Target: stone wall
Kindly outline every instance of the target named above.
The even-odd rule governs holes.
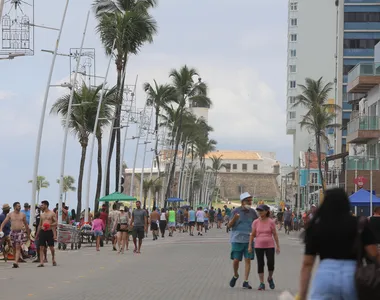
[[[232,199],[239,199],[240,191],[247,192],[254,194],[259,198],[272,199],[280,199],[280,190],[277,183],[276,179],[279,174],[275,174],[241,173],[221,173],[219,174],[221,189],[221,196],[225,198]]]

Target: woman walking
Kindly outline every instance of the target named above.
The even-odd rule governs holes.
[[[217,229],[221,229],[222,224],[223,220],[222,210],[219,208],[218,207],[217,216]]]
[[[105,228],[103,221],[100,218],[100,212],[96,212],[95,214],[95,218],[92,223],[92,229],[94,236],[96,239],[96,250],[99,251],[100,251],[100,240],[103,235],[103,230],[104,232]]]
[[[361,220],[350,214],[350,205],[348,197],[344,190],[339,188],[336,188],[325,191],[324,200],[320,207],[316,212],[306,228],[304,240],[305,244],[305,249],[300,278],[300,292],[297,299],[304,300],[309,299],[313,300],[326,299],[357,300],[357,294],[355,282],[355,273],[358,255],[358,251],[378,260],[379,256],[376,245],[376,239],[365,219]],[[309,285],[312,274],[313,267],[318,255],[320,259],[320,262],[312,283],[309,298],[307,298]],[[365,251],[362,251],[356,246],[359,237]],[[359,227],[359,221],[363,228],[360,237],[358,233]]]
[[[254,246],[257,259],[258,271],[260,282],[258,290],[265,290],[264,275],[264,267],[265,265],[264,256],[266,256],[268,269],[269,274],[268,275],[267,281],[271,289],[275,289],[275,284],[273,279],[273,275],[275,267],[275,252],[280,253],[279,239],[277,234],[275,222],[270,218],[270,209],[267,205],[261,204],[256,209],[260,217],[252,223],[252,232],[250,237],[250,241],[248,251],[251,252],[253,251],[252,247],[253,241],[256,238]]]
[[[121,205],[119,209],[120,213],[117,220],[114,224],[113,232],[114,230],[115,232],[115,227],[116,225],[117,235],[118,246],[119,250],[118,253],[124,254],[123,253],[125,248],[127,252],[128,251],[129,243],[129,231],[128,233],[130,218],[128,212],[128,208],[122,206]]]
[[[165,232],[167,224],[167,214],[164,208],[162,208],[161,211],[160,219],[159,224],[159,226],[162,238],[166,237],[165,236]]]

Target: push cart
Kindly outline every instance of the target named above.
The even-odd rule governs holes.
[[[79,232],[76,226],[75,225],[65,224],[59,224],[57,230],[58,228],[57,236],[58,234],[58,247],[59,251],[61,249],[66,250],[68,245],[72,246],[71,247],[71,250],[75,249],[80,249],[81,247],[81,243],[79,237]]]

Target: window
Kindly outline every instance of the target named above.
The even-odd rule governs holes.
[[[231,164],[230,163],[226,163],[228,164],[225,164],[226,171],[229,172],[230,172],[231,168]]]
[[[373,49],[378,42],[380,42],[380,39],[344,39],[344,48],[347,49]]]
[[[289,72],[294,73],[296,72],[296,65],[289,65]]]
[[[247,172],[247,164],[242,164],[242,168],[243,172]]]
[[[237,170],[237,164],[233,164],[233,170]]]
[[[290,34],[290,38],[291,42],[293,42],[297,41],[297,34]]]
[[[298,21],[297,18],[291,18],[290,20],[291,26],[297,26],[298,25]]]
[[[258,165],[256,164],[253,165],[253,170],[258,170]]]
[[[290,96],[288,97],[289,101],[289,104],[294,104],[296,99],[296,97],[294,96]]]
[[[290,5],[290,10],[293,11],[297,11],[298,9],[298,3],[296,2],[291,2]]]
[[[316,173],[311,173],[310,176],[310,183],[314,184],[318,184],[318,174]]]
[[[344,65],[343,68],[343,75],[348,75],[348,73],[356,66],[354,65]]]
[[[380,22],[380,12],[345,12],[344,15],[344,21],[347,22]]]
[[[291,49],[290,52],[290,57],[296,57],[296,49]]]
[[[295,119],[296,117],[296,112],[295,111],[292,111],[288,112],[288,118],[291,119]]]
[[[294,88],[296,88],[296,82],[297,81],[293,80],[289,82],[289,87],[293,89]]]

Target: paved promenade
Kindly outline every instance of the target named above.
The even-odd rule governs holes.
[[[300,265],[302,257],[302,247],[296,235],[286,236],[280,232],[280,242],[282,249],[282,253],[276,257],[276,269],[275,274],[276,290],[262,292],[257,291],[258,281],[256,271],[256,262],[253,262],[250,280],[253,290],[243,290],[241,278],[234,289],[229,287],[229,281],[233,273],[229,253],[228,236],[224,230],[213,229],[205,236],[201,237],[175,233],[174,237],[152,241],[150,236],[144,242],[141,255],[136,255],[130,250],[123,255],[119,255],[112,251],[110,245],[105,246],[100,252],[96,252],[94,247],[85,247],[78,251],[58,251],[57,258],[58,266],[53,268],[50,264],[46,264],[45,268],[37,268],[37,264],[29,263],[21,264],[19,269],[11,269],[11,262],[5,263],[0,260],[0,299],[79,300],[116,300],[125,299],[142,300],[146,299],[165,300],[206,300],[210,299],[225,300],[239,299],[275,300],[282,291],[287,290],[294,294],[297,292]],[[244,272],[243,268],[240,273],[242,279]]]

